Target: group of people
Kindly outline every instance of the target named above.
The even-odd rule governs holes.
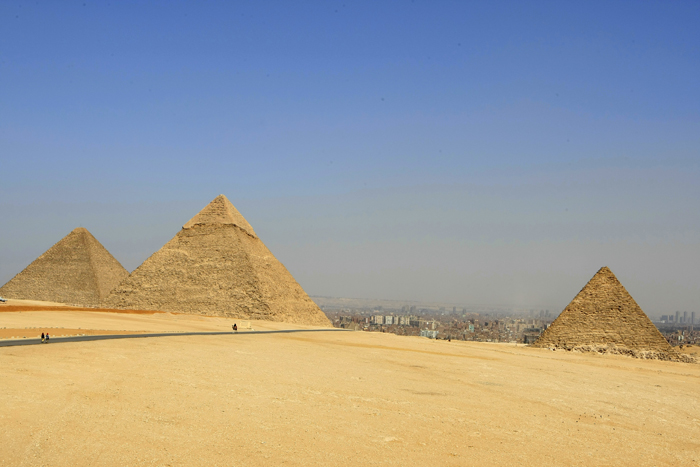
[[[42,343],[48,343],[49,341],[49,335],[48,331],[45,335],[42,331],[41,338]]]

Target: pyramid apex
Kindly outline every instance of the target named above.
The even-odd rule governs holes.
[[[89,232],[86,228],[82,227],[77,227],[71,232],[74,233],[89,233]]]
[[[184,225],[183,228],[188,229],[198,225],[234,225],[240,228],[252,236],[257,237],[252,227],[240,213],[226,197],[225,195],[220,194]]]
[[[610,268],[606,266],[604,266],[599,269],[591,280],[591,281],[595,278],[601,278],[606,277],[609,279],[613,279],[617,281],[617,278]]]

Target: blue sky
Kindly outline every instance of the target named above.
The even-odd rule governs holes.
[[[700,5],[696,2],[318,2],[26,2],[0,1],[0,248],[0,282],[5,282],[78,224],[87,227],[130,271],[174,235],[183,223],[219,193],[225,193],[310,294],[321,295],[563,308],[600,266],[609,265],[649,314],[698,309],[700,270],[700,154]]]

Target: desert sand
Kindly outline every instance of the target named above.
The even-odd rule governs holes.
[[[14,466],[135,465],[251,465],[455,465],[581,465],[700,465],[700,365],[568,352],[504,344],[435,341],[424,338],[360,332],[303,332],[313,327],[253,320],[250,325],[255,331],[288,329],[302,332],[279,334],[252,333],[217,336],[178,336],[175,331],[230,331],[231,319],[166,313],[138,314],[55,310],[34,312],[0,312],[0,328],[56,328],[111,331],[174,331],[166,337],[66,343],[0,348],[0,465]]]

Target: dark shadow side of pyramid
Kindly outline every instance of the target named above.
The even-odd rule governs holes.
[[[0,295],[7,298],[48,301],[84,306],[97,306],[129,273],[85,228],[76,228],[66,236],[40,256],[22,271],[0,288]]]
[[[282,264],[278,261],[256,235],[252,227],[224,195],[220,195],[194,217],[166,244],[129,275],[103,302],[104,307],[168,311],[247,319],[254,319],[328,326],[330,322]]]
[[[645,358],[656,358],[674,360],[680,355],[674,350],[608,267],[602,267],[569,304],[554,322],[546,329],[532,346],[559,349],[620,353]]]

